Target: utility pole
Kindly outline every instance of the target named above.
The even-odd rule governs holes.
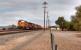
[[[47,9],[47,4],[49,4],[45,1],[43,4],[44,6],[43,8],[44,8],[44,32],[45,31],[48,24],[48,28],[50,30],[51,50],[57,50],[57,45],[55,44],[55,39],[54,39],[54,36],[51,30],[51,26],[50,26],[50,19],[49,20],[48,11],[46,12]],[[47,16],[46,16],[47,13]],[[47,18],[46,18],[47,17]]]
[[[50,30],[50,34],[51,44],[51,50],[57,50],[57,44],[55,42],[55,38],[53,33],[52,32],[51,27],[50,18],[48,14],[48,11],[47,14],[47,19],[48,29]]]
[[[47,24],[48,30],[50,27],[50,20],[48,15],[48,11],[47,14]]]
[[[43,9],[44,7],[44,30],[45,32],[46,24],[46,10],[48,2],[47,4],[46,0],[43,4],[44,5]]]

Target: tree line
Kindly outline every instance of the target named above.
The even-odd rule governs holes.
[[[59,17],[58,18],[55,22],[58,26],[59,24],[59,26],[63,32],[63,30],[74,31],[81,31],[81,5],[75,8],[76,10],[76,11],[75,15],[71,16],[71,21],[69,21],[65,20],[63,16]]]

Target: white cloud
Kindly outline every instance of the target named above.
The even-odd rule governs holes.
[[[43,5],[42,4],[43,0],[0,0],[0,25],[4,25],[15,24],[16,23],[18,19],[24,19],[35,23],[42,24],[43,24]],[[49,15],[51,18],[52,23],[54,23],[55,20],[60,16],[65,16],[65,19],[69,20],[71,15],[73,15],[75,11],[75,9],[74,9],[76,6],[81,4],[81,0],[76,0],[78,1],[74,0],[49,0],[48,3],[49,3],[48,8],[49,6],[48,10],[49,8]],[[4,19],[5,21],[3,24]]]

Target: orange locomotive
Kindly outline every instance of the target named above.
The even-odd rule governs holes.
[[[42,29],[42,27],[40,25],[28,22],[24,20],[19,20],[18,23],[18,27],[22,29],[31,29],[35,30]]]

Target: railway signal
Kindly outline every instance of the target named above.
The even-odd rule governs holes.
[[[47,4],[46,0],[43,4],[44,5],[43,9],[44,7],[44,32],[46,28],[46,11],[48,2]]]

